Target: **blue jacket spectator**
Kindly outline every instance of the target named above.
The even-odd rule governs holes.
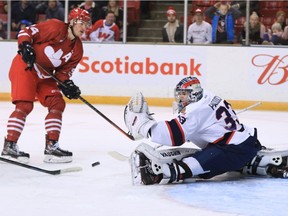
[[[215,43],[221,44],[222,43],[226,43],[230,44],[234,42],[235,37],[234,30],[234,24],[236,19],[240,17],[241,13],[238,9],[232,7],[231,8],[229,4],[223,2],[219,2],[215,4],[216,5],[210,7],[206,10],[205,15],[209,17],[212,21],[212,42]]]

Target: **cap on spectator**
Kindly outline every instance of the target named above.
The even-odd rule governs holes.
[[[195,10],[194,14],[196,15],[197,14],[201,14],[202,15],[203,14],[202,10],[198,8],[198,9]]]
[[[172,15],[176,16],[176,12],[174,8],[175,7],[170,6],[167,11],[166,14],[167,16]]]

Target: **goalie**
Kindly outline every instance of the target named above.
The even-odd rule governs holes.
[[[158,184],[177,183],[193,177],[208,179],[226,172],[233,171],[240,171],[250,174],[268,175],[273,177],[288,178],[287,156],[286,152],[271,152],[264,150],[257,138],[257,129],[240,123],[234,110],[228,102],[213,94],[207,91],[202,89],[200,82],[196,77],[186,77],[177,84],[175,91],[175,98],[178,105],[178,116],[170,121],[162,121],[156,122],[149,112],[148,106],[142,94],[138,93],[132,97],[125,109],[124,116],[125,124],[135,139],[150,138],[152,142],[171,147],[167,149],[159,148],[156,149],[145,143],[140,144],[131,155],[130,160],[134,184],[138,178],[141,183],[146,185],[153,184]],[[198,150],[180,147],[184,143],[190,141],[200,148]]]

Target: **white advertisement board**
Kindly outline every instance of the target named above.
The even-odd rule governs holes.
[[[287,86],[288,64],[287,49],[279,48],[275,46],[267,47],[211,46],[165,45],[110,44],[106,44],[84,43],[84,55],[72,78],[77,85],[80,86],[83,95],[102,96],[126,96],[130,97],[135,91],[142,91],[146,97],[163,98],[172,98],[175,86],[184,76],[197,76],[201,81],[203,86],[223,97],[232,100],[255,101],[288,102],[288,90]],[[0,60],[1,67],[0,78],[0,93],[10,92],[10,83],[8,77],[8,73],[11,62],[17,51],[17,42],[0,42],[1,57]]]

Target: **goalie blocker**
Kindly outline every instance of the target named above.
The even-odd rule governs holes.
[[[186,180],[194,178],[199,178],[199,175],[194,176],[190,169],[183,161],[188,158],[193,158],[193,154],[201,150],[197,149],[180,147],[160,148],[155,148],[145,143],[141,143],[130,156],[130,160],[132,179],[133,184],[145,184],[143,185],[157,184],[180,183]],[[287,160],[288,154],[288,150],[283,150],[263,149],[258,152],[257,156],[254,157],[252,161],[245,166],[240,172],[247,175],[256,175],[279,178],[288,178],[288,165]],[[202,168],[202,173],[209,173],[209,171],[204,171]]]

